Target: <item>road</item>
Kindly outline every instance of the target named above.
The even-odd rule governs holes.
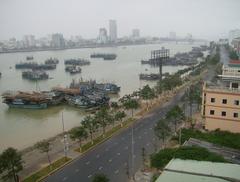
[[[92,150],[88,152],[83,156],[74,161],[57,172],[48,177],[45,181],[54,182],[68,181],[71,182],[88,182],[92,180],[94,174],[99,173],[104,173],[109,177],[111,181],[118,182],[123,182],[128,181],[127,168],[129,168],[130,176],[132,173],[132,160],[131,156],[132,150],[132,127],[129,127],[117,135],[113,136],[112,138],[101,144]],[[134,154],[134,172],[141,168],[142,164],[142,150],[143,146],[146,150],[146,153],[149,154],[153,153],[157,143],[158,148],[160,144],[155,137],[153,131],[154,125],[159,119],[164,117],[166,112],[173,106],[179,102],[183,94],[183,90],[175,96],[167,103],[163,106],[155,109],[143,118],[139,119],[138,121],[133,124]]]
[[[99,145],[92,150],[88,152],[60,170],[48,177],[45,181],[50,182],[90,182],[96,173],[103,173],[107,175],[111,182],[124,182],[128,181],[127,170],[132,176],[132,168],[134,171],[134,173],[142,167],[142,148],[144,147],[146,150],[146,154],[150,155],[149,154],[153,153],[156,146],[160,147],[161,143],[157,140],[154,134],[153,129],[155,124],[159,119],[164,117],[166,112],[172,107],[180,102],[182,96],[185,90],[181,90],[167,103],[160,107],[156,108],[144,117],[140,119],[136,122],[130,127],[121,132],[105,142]],[[210,80],[214,75],[214,69],[209,69],[208,73],[204,75],[203,81]],[[133,168],[132,165],[132,128],[133,126],[134,153],[134,157]]]

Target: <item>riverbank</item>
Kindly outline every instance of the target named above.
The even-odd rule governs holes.
[[[188,87],[188,86],[194,82],[198,81],[200,78],[199,76],[195,76],[195,77],[190,79],[190,80],[179,87],[176,88],[171,91],[168,91],[164,92],[158,97],[152,100],[150,104],[146,104],[146,102],[145,101],[141,101],[141,107],[135,113],[134,118],[137,120],[143,117],[147,117],[148,113],[149,113],[154,110],[161,107],[165,104],[178,92],[183,89]],[[22,151],[23,157],[24,162],[25,160],[24,169],[19,175],[23,178],[36,171],[48,165],[48,163],[46,155],[38,152],[34,147],[30,147]],[[53,160],[54,161],[64,156],[63,147],[63,138],[62,134],[57,136],[49,139],[50,144],[52,149],[49,153],[52,161]],[[69,146],[68,157],[75,159],[81,156],[83,154],[81,154],[75,150],[75,149],[79,148],[79,144],[70,140],[68,140]],[[101,131],[96,132],[98,133],[94,133],[94,138],[98,137],[102,135]],[[106,131],[110,131],[114,127],[110,124],[106,129]],[[127,115],[126,120],[127,120],[132,117],[131,116],[131,112],[127,112]],[[90,138],[89,138],[83,142],[83,145],[89,142],[90,142]],[[115,126],[120,125],[120,122],[116,122]],[[123,127],[118,131],[116,132],[121,132],[121,130],[125,128]]]

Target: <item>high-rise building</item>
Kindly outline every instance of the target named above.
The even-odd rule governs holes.
[[[132,37],[135,39],[140,38],[140,30],[138,29],[133,29],[132,32]]]
[[[23,38],[24,47],[29,48],[30,47],[34,47],[36,43],[35,36],[33,35],[25,35]]]
[[[111,42],[116,42],[117,40],[117,25],[116,20],[109,20],[109,38]]]
[[[236,30],[231,30],[229,33],[229,44],[232,44],[233,39],[238,38],[240,37],[240,29],[234,29]]]
[[[100,28],[99,30],[98,43],[99,43],[103,44],[108,42],[108,39],[107,32],[106,28]]]
[[[58,33],[54,33],[56,34],[52,34],[51,39],[51,46],[55,48],[64,48],[65,46],[65,41],[62,34]]]

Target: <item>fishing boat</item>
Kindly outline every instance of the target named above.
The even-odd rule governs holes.
[[[42,93],[38,92],[31,92],[33,93],[25,92],[17,92],[15,93],[9,92],[2,94],[3,99],[3,103],[7,104],[10,108],[15,108],[34,109],[44,109],[48,107],[48,103],[47,105],[48,100],[47,99]]]
[[[116,54],[112,54],[98,53],[94,53],[89,56],[92,58],[103,58],[105,60],[115,60],[117,56]]]
[[[33,60],[33,56],[28,56],[27,55],[26,60]]]
[[[77,59],[68,59],[64,61],[64,64],[67,65],[76,65],[81,66],[90,65],[90,61],[83,59],[79,59],[81,58]]]
[[[37,71],[38,70],[34,71],[23,71],[22,74],[22,78],[30,80],[35,80],[33,81],[40,80],[45,80],[49,78],[49,76],[46,72],[42,71]]]

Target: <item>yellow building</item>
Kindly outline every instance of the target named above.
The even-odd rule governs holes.
[[[214,130],[218,129],[232,132],[236,133],[240,133],[240,89],[235,89],[227,87],[208,86],[205,83],[203,87],[202,111],[202,115],[204,119],[205,117],[205,128],[208,130]]]

